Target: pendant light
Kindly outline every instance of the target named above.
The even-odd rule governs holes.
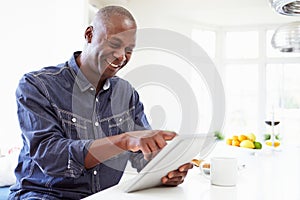
[[[271,5],[275,10],[277,12],[284,15],[295,16],[300,16],[300,0],[270,0]]]
[[[296,22],[289,23],[281,26],[276,29],[275,32],[272,37],[271,43],[273,47],[273,48],[277,49],[282,52],[300,52],[300,21],[298,21]]]

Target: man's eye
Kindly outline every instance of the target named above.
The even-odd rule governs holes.
[[[131,54],[133,51],[133,49],[131,48],[126,48],[125,51],[127,54]]]
[[[115,43],[111,42],[109,44],[110,47],[115,48],[120,48],[120,44]]]

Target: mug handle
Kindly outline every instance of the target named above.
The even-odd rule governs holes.
[[[203,176],[204,177],[210,180],[211,178],[210,173],[208,174],[206,173],[203,166],[205,164],[209,164],[207,163],[203,163],[202,165],[202,162],[199,166],[200,171]],[[210,167],[208,168],[204,168],[210,171]]]

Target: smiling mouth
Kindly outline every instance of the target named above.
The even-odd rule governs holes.
[[[115,64],[112,62],[108,62],[110,61],[105,60],[108,64],[114,68],[121,68],[125,63],[125,61],[119,64]]]

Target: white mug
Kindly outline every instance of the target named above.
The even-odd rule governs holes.
[[[237,182],[238,169],[237,160],[236,158],[232,157],[213,157],[211,158],[210,167],[210,174],[205,173],[204,168],[203,170],[203,165],[200,165],[200,169],[205,177],[210,179],[212,185],[223,186],[235,186]]]

